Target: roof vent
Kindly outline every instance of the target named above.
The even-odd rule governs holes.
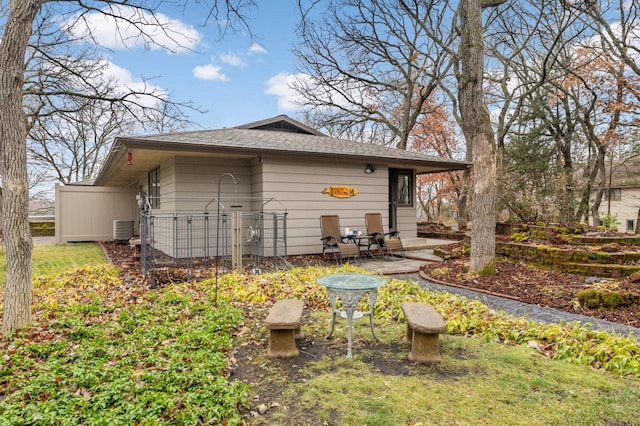
[[[133,236],[133,220],[113,220],[113,240],[130,240]]]

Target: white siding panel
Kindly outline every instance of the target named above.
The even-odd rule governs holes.
[[[397,208],[397,221],[398,229],[401,238],[413,238],[417,237],[417,224],[416,213],[415,208],[411,207],[404,208]]]
[[[176,194],[181,200],[177,206],[177,211],[194,211],[203,212],[206,208],[210,211],[217,210],[218,184],[220,184],[220,200],[225,209],[230,209],[232,205],[242,205],[242,211],[251,211],[251,174],[250,161],[243,159],[229,159],[206,157],[176,157]],[[234,184],[232,178],[228,176],[220,177],[229,172],[239,181],[238,185]]]
[[[618,201],[611,200],[609,209],[609,200],[603,199],[599,209],[599,214],[603,216],[607,214],[610,210],[611,215],[616,215],[619,222],[618,229],[619,231],[623,232],[627,231],[627,221],[632,220],[635,225],[637,219],[638,211],[640,207],[640,188],[621,188],[621,199]]]
[[[218,185],[221,174],[232,173],[240,182],[235,186],[230,176],[220,179],[220,200],[228,212],[233,204],[241,204],[243,211],[287,212],[287,238],[288,254],[294,255],[299,254],[320,253],[322,249],[319,217],[326,214],[340,215],[341,227],[360,230],[365,233],[365,213],[378,212],[382,214],[386,230],[388,230],[388,169],[379,165],[373,174],[365,174],[365,163],[290,161],[266,157],[263,162],[253,159],[178,156],[170,162],[161,164],[161,211],[195,212],[215,211]],[[416,236],[415,208],[398,208],[398,226],[403,237]],[[343,185],[356,188],[359,192],[355,197],[343,199],[334,197],[322,193],[326,187]],[[274,200],[265,204],[265,200]]]
[[[366,164],[346,163],[299,162],[295,165],[266,159],[263,165],[263,187],[265,196],[277,198],[286,205],[288,214],[287,231],[288,253],[293,255],[298,254],[318,253],[322,252],[320,221],[320,215],[336,214],[340,216],[340,224],[342,228],[359,229],[364,233],[366,229],[364,218],[366,212],[382,212],[386,224],[388,220],[388,169],[380,167],[372,175],[364,172]],[[321,193],[326,187],[343,184],[358,189],[358,194],[352,198],[340,199]],[[417,227],[413,218],[413,228]]]
[[[92,187],[82,186],[62,186],[58,185],[55,189],[56,199],[56,244],[78,241],[103,241],[113,239],[113,220],[133,220],[136,227],[139,221],[137,201],[136,200],[137,188]]]

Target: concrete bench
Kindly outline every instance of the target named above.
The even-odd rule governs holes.
[[[410,344],[411,348],[408,358],[410,361],[430,363],[436,363],[441,361],[439,349],[439,334],[446,332],[446,325],[442,318],[430,305],[424,303],[406,302],[401,306],[407,321],[407,327],[406,334],[402,341]]]
[[[276,302],[271,308],[265,321],[266,328],[270,331],[270,337],[267,355],[270,357],[291,357],[299,355],[295,344],[295,340],[305,337],[300,328],[304,305],[303,301],[295,299],[284,299]]]

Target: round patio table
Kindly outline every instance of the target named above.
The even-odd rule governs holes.
[[[368,315],[371,331],[374,338],[379,341],[374,330],[373,318],[374,306],[377,299],[377,289],[386,283],[386,279],[381,276],[356,273],[339,273],[325,275],[318,278],[316,282],[326,288],[331,305],[332,313],[332,319],[331,330],[329,334],[326,338],[328,339],[332,337],[335,328],[336,316],[339,314],[347,319],[348,333],[348,346],[347,357],[352,358],[352,329],[353,319]],[[368,312],[358,312],[357,307],[360,300],[365,294],[369,294],[369,308]],[[343,308],[342,310],[337,309],[336,304],[337,298],[340,298]]]

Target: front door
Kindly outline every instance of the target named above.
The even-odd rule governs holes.
[[[413,174],[412,170],[398,169],[389,169],[389,231],[398,231],[398,212],[397,210],[399,206],[409,207],[412,206],[413,200],[412,194],[413,186]]]

